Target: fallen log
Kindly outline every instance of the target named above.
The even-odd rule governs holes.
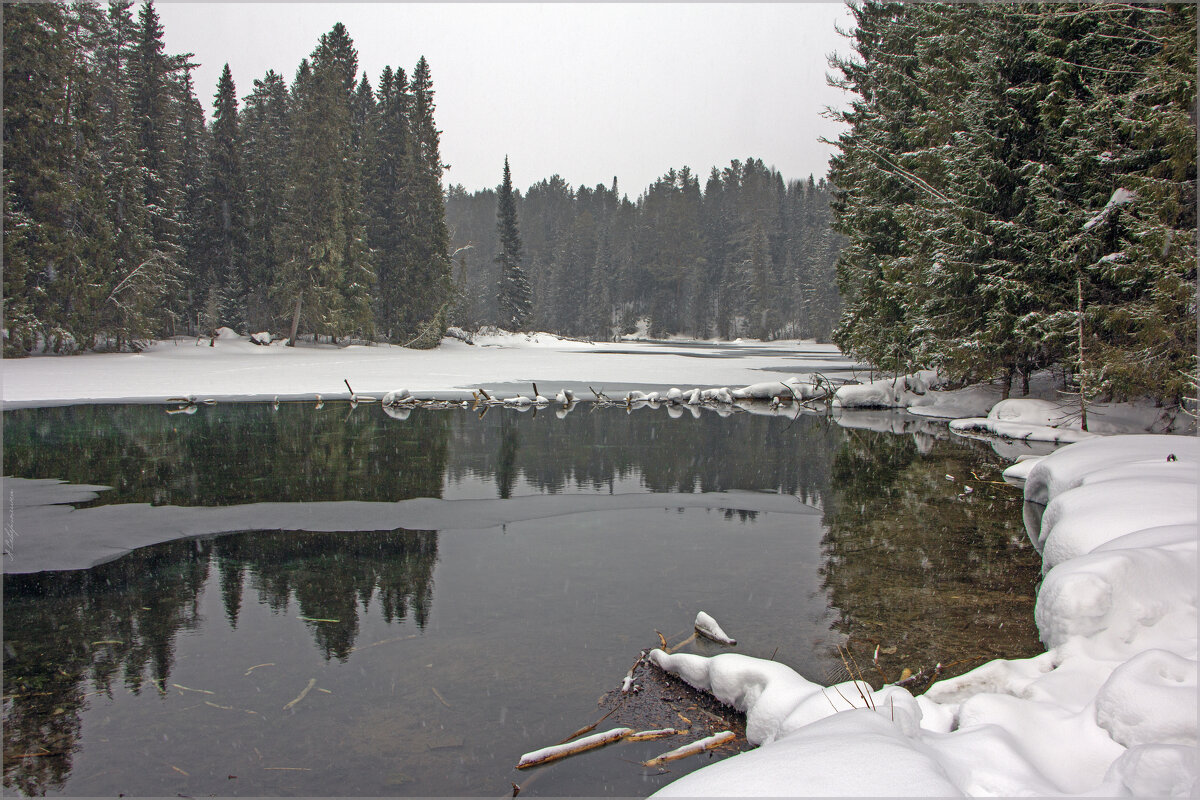
[[[523,769],[547,763],[603,746],[623,739],[634,732],[632,728],[620,727],[568,743],[546,747],[523,755],[516,766],[517,769]]]
[[[715,748],[736,738],[736,734],[731,731],[724,731],[696,741],[643,762],[641,766],[648,767],[657,766],[703,752]]]

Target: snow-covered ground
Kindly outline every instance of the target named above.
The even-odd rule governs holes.
[[[1035,616],[1047,652],[1030,659],[993,661],[963,675],[936,684],[919,697],[893,685],[874,692],[861,681],[826,687],[808,681],[784,665],[731,653],[709,657],[653,650],[650,660],[747,713],[747,738],[762,746],[697,771],[666,787],[655,796],[1037,795],[1142,796],[1194,796],[1197,788],[1197,495],[1200,443],[1193,437],[1145,435],[1098,437],[1019,464],[1008,476],[1025,479],[1027,499],[1047,504],[1043,515],[1028,515],[1031,539],[1042,553],[1046,574],[1038,593]]]
[[[831,404],[837,409],[904,409],[914,415],[951,420],[950,429],[965,435],[979,434],[1014,440],[1039,441],[1063,444],[1080,441],[1094,436],[1124,433],[1177,433],[1194,427],[1194,421],[1177,409],[1157,407],[1148,401],[1125,403],[1089,402],[1086,408],[1088,421],[1087,430],[1083,430],[1081,409],[1078,398],[1062,393],[1050,373],[1040,373],[1031,380],[1029,396],[1004,399],[1001,384],[979,385],[944,391],[937,389],[937,373],[925,369],[915,374],[840,386]]]
[[[380,398],[389,391],[407,389],[417,398],[470,398],[471,390],[480,386],[506,397],[519,391],[532,396],[532,382],[549,398],[565,384],[581,398],[590,399],[589,385],[616,398],[631,390],[666,390],[701,386],[738,387],[813,372],[848,378],[853,365],[834,346],[795,341],[718,343],[700,342],[642,342],[590,343],[543,334],[498,334],[475,337],[473,346],[449,337],[434,350],[413,350],[391,345],[286,347],[281,341],[262,347],[229,331],[209,346],[209,339],[183,338],[156,343],[139,354],[92,354],[4,359],[2,397],[6,408],[84,403],[161,402],[188,396],[223,401],[314,399],[348,399],[347,380],[355,393]]]

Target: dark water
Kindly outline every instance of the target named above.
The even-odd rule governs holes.
[[[618,685],[641,648],[684,639],[698,610],[709,611],[740,642],[736,651],[786,662],[815,681],[843,679],[838,643],[848,646],[864,676],[877,684],[941,661],[952,675],[995,657],[1019,657],[1040,651],[1031,617],[1039,565],[1023,534],[1019,491],[997,483],[1004,463],[979,443],[948,437],[938,423],[912,423],[905,434],[846,429],[823,417],[669,416],[664,410],[578,409],[561,420],[551,413],[415,411],[405,421],[388,417],[379,407],[330,404],[318,411],[307,405],[220,405],[170,417],[158,406],[114,406],[15,410],[4,413],[4,475],[113,486],[87,505],[207,506],[352,500],[386,503],[425,496],[459,502],[498,497],[515,509],[539,496],[656,495],[651,503],[602,504],[550,516],[518,513],[493,527],[340,531],[330,533],[260,530],[174,541],[143,548],[93,569],[4,576],[4,787],[12,793],[86,795],[508,795],[520,783],[523,795],[643,796],[707,761],[681,760],[665,776],[634,764],[680,744],[670,740],[615,746],[530,772],[512,769],[518,758],[596,720],[598,697]],[[795,498],[786,508],[732,500],[683,509],[678,494],[770,492]],[[718,652],[716,645],[692,644],[694,652]]]

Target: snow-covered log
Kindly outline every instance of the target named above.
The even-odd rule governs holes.
[[[676,760],[707,751],[733,740],[736,736],[732,731],[723,731],[683,746],[643,762],[642,765],[646,767],[658,766]]]
[[[523,755],[516,765],[516,769],[523,769],[551,762],[565,757],[583,752],[618,741],[635,732],[632,728],[620,727],[601,733],[591,735],[575,741],[543,748]]]
[[[384,396],[382,402],[384,405],[388,406],[404,402],[415,402],[415,398],[413,398],[408,390],[403,388],[387,392]]]
[[[734,399],[728,387],[720,387],[702,390],[700,396],[701,400],[706,401],[725,404],[732,404]]]
[[[711,640],[719,643],[733,646],[737,644],[736,640],[726,634],[722,629],[715,619],[704,611],[699,611],[695,619],[694,628],[697,633]]]

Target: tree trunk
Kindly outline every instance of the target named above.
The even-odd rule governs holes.
[[[302,302],[302,295],[298,295],[296,303],[291,327],[290,336],[286,346],[295,347],[300,317]]]

